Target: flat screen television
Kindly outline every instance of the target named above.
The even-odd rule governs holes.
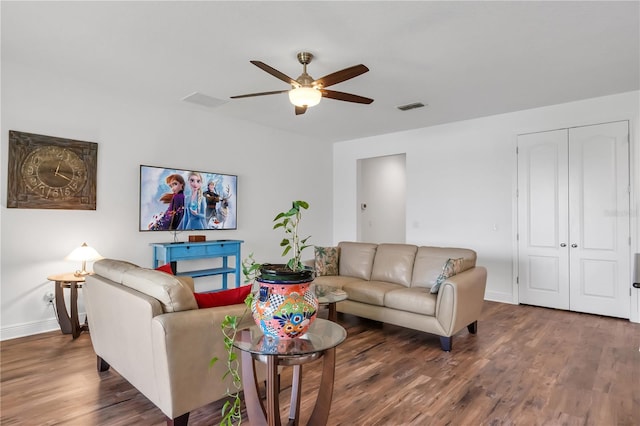
[[[139,231],[169,231],[237,229],[237,176],[220,173],[166,168],[154,166],[140,165],[140,209]]]

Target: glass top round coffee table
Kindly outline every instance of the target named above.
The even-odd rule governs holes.
[[[289,417],[289,423],[298,424],[302,381],[302,365],[323,357],[323,367],[320,386],[315,406],[309,420],[309,424],[327,424],[332,397],[335,371],[335,347],[344,341],[347,334],[344,328],[332,321],[317,318],[311,325],[307,333],[296,339],[274,339],[263,334],[258,326],[253,326],[238,333],[233,346],[241,350],[242,362],[242,377],[246,407],[251,424],[260,425],[265,424],[277,426],[281,424],[279,405],[278,366],[294,366]],[[255,371],[255,361],[266,363],[267,367],[266,389],[267,397],[265,406],[259,396]]]
[[[328,319],[334,322],[337,322],[337,316],[336,303],[347,299],[348,296],[346,292],[336,287],[318,284],[312,284],[311,286],[315,292],[319,305],[327,305],[329,310],[328,315]]]

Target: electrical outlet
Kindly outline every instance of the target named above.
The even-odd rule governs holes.
[[[53,292],[47,292],[43,297],[44,301],[48,304],[53,304],[55,297]]]

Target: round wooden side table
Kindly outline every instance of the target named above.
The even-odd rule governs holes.
[[[47,279],[55,282],[55,306],[60,327],[63,334],[72,334],[74,340],[80,335],[82,331],[88,331],[88,326],[86,323],[80,326],[77,303],[78,295],[78,288],[82,288],[85,281],[86,276],[82,275],[77,276],[73,273],[66,273],[62,274],[48,276]],[[70,289],[70,315],[67,309],[63,291],[66,287]]]
[[[323,357],[323,367],[320,385],[315,405],[308,424],[321,426],[327,424],[332,399],[335,370],[335,347],[345,340],[347,334],[345,329],[333,321],[317,318],[306,333],[299,338],[287,340],[277,340],[263,334],[258,326],[253,326],[240,332],[234,343],[235,347],[241,350],[242,362],[242,378],[246,408],[251,424],[257,426],[262,425],[281,426],[278,387],[278,366],[294,366],[289,417],[288,424],[298,424],[299,420],[302,379],[302,365]],[[255,361],[266,363],[267,367],[266,394],[267,392],[266,407],[259,396],[255,370]]]

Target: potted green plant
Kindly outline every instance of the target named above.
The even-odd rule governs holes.
[[[294,326],[305,325],[306,329],[315,318],[318,306],[315,293],[307,288],[313,279],[313,271],[302,264],[301,252],[308,247],[306,243],[310,237],[299,238],[299,226],[303,210],[308,209],[309,205],[306,201],[292,201],[292,207],[287,211],[278,213],[274,220],[273,229],[283,228],[285,235],[280,244],[283,249],[282,256],[293,255],[285,264],[261,264],[256,262],[251,254],[241,263],[245,283],[260,282],[260,289],[257,294],[250,293],[245,300],[246,308],[241,317],[228,315],[221,324],[226,353],[226,371],[223,378],[231,377],[233,389],[228,389],[227,394],[230,398],[222,407],[221,425],[228,426],[242,423],[240,391],[242,385],[239,370],[239,360],[233,346],[239,326],[247,312],[251,309],[255,321],[267,335],[278,338],[277,332],[273,333],[265,332],[266,321],[274,321],[278,324],[286,325],[287,321]],[[302,312],[279,316],[267,319],[263,316],[256,316],[256,311],[265,312],[273,299],[272,284],[276,284],[297,291],[297,296],[292,295],[288,297],[297,297],[296,302],[300,306],[301,299],[315,300],[315,305],[307,303]],[[294,327],[297,331],[293,330],[289,338],[299,337],[301,327]],[[219,357],[215,357],[210,361],[211,366],[218,361]],[[290,298],[288,303],[293,304]]]
[[[303,209],[310,207],[306,201],[294,201],[291,208],[287,211],[279,213],[274,219],[273,229],[283,228],[286,236],[281,240],[280,245],[283,249],[282,256],[293,255],[286,264],[262,264],[259,268],[259,273],[256,279],[260,286],[257,295],[253,300],[251,307],[254,320],[266,336],[276,339],[291,339],[296,338],[304,334],[315,319],[318,307],[317,299],[310,285],[314,278],[312,269],[304,267],[301,257],[301,252],[308,247],[307,242],[310,237],[301,238],[299,234],[299,227]]]

